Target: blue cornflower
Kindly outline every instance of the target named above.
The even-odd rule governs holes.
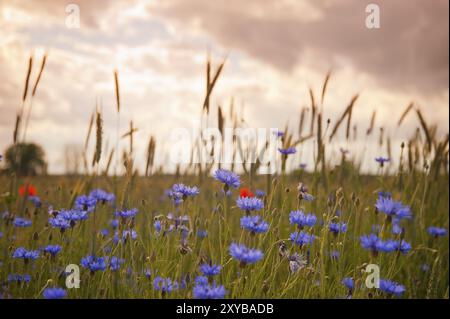
[[[315,237],[314,235],[302,231],[298,232],[297,231],[290,234],[290,240],[296,244],[300,246],[301,246],[314,243]]]
[[[153,282],[153,286],[154,290],[163,292],[164,293],[170,293],[174,290],[178,290],[178,283],[175,281],[173,281],[169,278],[163,278],[159,276],[155,278]]]
[[[86,211],[81,210],[77,209],[72,209],[70,210],[61,210],[57,217],[60,218],[62,218],[70,222],[72,221],[75,222],[83,220],[86,220],[88,217],[88,212]]]
[[[376,157],[375,160],[377,162],[381,165],[379,166],[382,167],[384,166],[384,163],[389,162],[391,161],[389,160],[391,159],[387,158],[380,156],[381,157]]]
[[[60,252],[62,248],[61,247],[60,245],[47,245],[47,246],[43,248],[43,251],[49,254],[54,257],[55,256]]]
[[[284,132],[282,131],[276,131],[274,132],[273,132],[276,137],[283,137],[284,136]]]
[[[380,279],[379,284],[379,289],[384,292],[386,293],[395,295],[399,297],[405,292],[405,288],[404,286],[393,281],[388,280]]]
[[[441,236],[441,237],[446,235],[447,234],[447,230],[444,228],[436,227],[432,226],[427,229],[427,230],[430,235],[437,237]]]
[[[256,188],[255,195],[260,198],[261,198],[265,196],[266,194],[263,190],[257,189]]]
[[[156,220],[153,225],[155,229],[156,232],[159,233],[161,232],[162,228],[162,224],[160,220]]]
[[[297,225],[300,229],[306,226],[310,227],[314,226],[317,220],[316,216],[312,214],[306,214],[302,211],[301,210],[297,210],[295,211],[291,211],[289,215],[289,220],[291,225]]]
[[[114,229],[118,228],[119,224],[120,223],[118,219],[113,219],[112,221],[111,219],[110,226]]]
[[[87,211],[93,211],[96,205],[97,201],[97,199],[91,196],[85,195],[79,195],[75,200],[74,207],[80,210]]]
[[[199,266],[200,270],[204,276],[212,276],[220,274],[220,272],[222,267],[219,265],[217,265],[207,264],[206,263]]]
[[[396,241],[394,242],[394,246],[395,250],[398,250],[404,254],[407,254],[411,249],[412,248],[410,243],[403,241],[405,240],[399,240],[401,241]]]
[[[40,208],[42,205],[42,203],[40,197],[36,196],[29,196],[28,199],[29,200],[33,203],[36,208]]]
[[[333,222],[329,224],[329,228],[330,232],[335,233],[333,234],[344,233],[347,231],[347,224],[345,223],[335,223]]]
[[[395,217],[401,219],[411,218],[412,215],[409,207],[404,205],[399,201],[394,201],[391,197],[387,196],[379,196],[375,205],[377,211],[381,212],[385,214],[391,218]]]
[[[217,169],[214,174],[214,177],[218,180],[223,183],[228,187],[231,186],[237,189],[240,185],[240,179],[238,175],[228,170],[222,169]]]
[[[349,277],[347,277],[342,280],[342,283],[347,289],[352,290],[354,289],[354,282],[353,278]]]
[[[24,259],[25,261],[32,260],[37,260],[35,259],[39,258],[40,252],[37,250],[27,250],[23,247],[18,247],[14,252],[12,256],[13,258],[17,258]]]
[[[400,225],[400,220],[398,218],[394,218],[392,224],[392,233],[396,235],[398,235],[402,233],[403,232],[403,228]]]
[[[121,217],[122,219],[133,218],[135,217],[138,212],[138,211],[135,207],[134,209],[118,211],[115,212],[115,216],[117,217]]]
[[[263,220],[260,216],[244,216],[240,219],[240,223],[241,227],[253,233],[263,233],[267,231],[269,227],[268,223]]]
[[[201,238],[202,239],[207,237],[207,231],[205,230],[199,230],[201,229],[197,230],[197,237]]]
[[[151,270],[152,269],[147,268],[144,273],[145,277],[148,279],[152,278],[151,277],[151,273],[152,275]]]
[[[369,249],[370,250],[375,254],[379,251],[385,251],[386,249],[385,244],[382,240],[378,238],[378,236],[374,234],[370,234],[369,236],[361,236],[360,239],[361,246],[365,249]]]
[[[109,229],[105,228],[101,230],[100,233],[101,233],[103,237],[105,237],[109,235]]]
[[[195,186],[191,187],[180,183],[178,184],[174,184],[172,187],[172,193],[177,193],[182,195],[180,196],[184,198],[189,197],[193,197],[199,194],[199,188]]]
[[[295,147],[291,147],[284,149],[278,148],[278,151],[282,154],[286,156],[291,154],[295,154],[297,151]]]
[[[407,253],[411,249],[411,245],[403,240],[399,241],[390,240],[382,241],[378,236],[374,234],[370,234],[369,236],[361,236],[360,238],[361,246],[365,249],[370,249],[375,256],[379,252],[385,252],[387,253],[400,250],[403,253]]]
[[[109,267],[112,271],[116,271],[119,270],[120,267],[123,262],[124,264],[124,260],[119,258],[115,256],[113,256],[110,261],[109,263]]]
[[[22,282],[29,283],[31,280],[31,276],[28,274],[21,275],[19,274],[9,274],[7,278],[8,283],[9,282],[13,282],[22,283]]]
[[[90,192],[89,197],[96,199],[96,201],[104,203],[110,203],[110,204],[114,203],[116,198],[114,194],[113,193],[109,193],[102,189],[95,189]]]
[[[82,257],[81,263],[82,267],[87,268],[85,269],[90,269],[91,272],[99,271],[105,271],[107,267],[106,262],[106,258],[104,257],[98,257],[91,255],[83,258]]]
[[[223,285],[217,285],[215,282],[210,285],[211,284],[198,285],[194,286],[193,291],[193,297],[196,299],[222,299],[226,296],[226,291]]]
[[[241,265],[244,266],[247,264],[250,264],[255,263],[263,258],[263,254],[260,250],[247,248],[245,245],[233,243],[229,246],[229,252],[232,257],[241,262]]]
[[[66,297],[67,295],[67,291],[61,288],[47,288],[43,291],[43,295],[45,299],[62,299]]]
[[[62,217],[58,216],[54,218],[49,218],[49,223],[52,227],[53,228],[58,228],[62,231],[71,227],[70,222]]]
[[[264,208],[264,203],[261,199],[254,197],[239,197],[236,201],[237,206],[242,210],[246,211],[248,213],[252,211],[258,211]]]
[[[24,218],[18,217],[17,216],[14,220],[13,225],[16,227],[21,227],[23,228],[28,227],[32,225],[32,221]]]
[[[307,164],[305,163],[300,163],[299,166],[300,169],[304,170],[307,166]]]

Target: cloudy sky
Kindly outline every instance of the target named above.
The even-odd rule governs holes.
[[[20,106],[29,55],[33,53],[35,60],[34,80],[42,56],[47,52],[48,60],[34,103],[28,134],[29,139],[43,145],[46,150],[50,171],[56,173],[64,171],[63,150],[68,145],[83,145],[89,119],[97,101],[101,104],[104,116],[106,146],[115,146],[117,119],[115,104],[113,71],[117,68],[120,78],[122,107],[119,132],[124,134],[131,119],[138,129],[135,143],[137,164],[142,171],[149,135],[156,136],[159,163],[167,160],[162,150],[169,146],[171,129],[179,127],[193,128],[199,119],[205,86],[205,59],[208,51],[216,64],[227,58],[224,70],[212,97],[212,105],[228,107],[231,97],[250,127],[283,127],[288,123],[295,131],[301,107],[310,105],[308,91],[310,87],[319,95],[325,74],[331,69],[332,75],[324,105],[325,117],[335,120],[355,93],[361,93],[353,115],[361,131],[367,128],[373,110],[377,110],[377,127],[384,126],[398,149],[399,142],[411,136],[417,126],[417,119],[411,114],[399,130],[395,125],[404,108],[412,101],[423,111],[428,122],[439,125],[441,132],[448,132],[449,98],[448,0],[399,0],[395,1],[335,0],[115,0],[92,1],[86,0],[0,0],[0,148],[2,152],[11,143],[16,113]],[[335,144],[334,149],[343,146],[356,153],[366,146],[369,154],[383,153],[377,147],[374,140]],[[366,5],[376,2],[380,9],[380,29],[366,28]],[[65,11],[70,3],[78,5],[80,16],[80,28],[69,28],[67,24],[74,15]],[[306,145],[299,160],[307,162],[311,157]]]

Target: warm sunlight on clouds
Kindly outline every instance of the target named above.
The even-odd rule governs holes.
[[[1,152],[11,143],[15,117],[20,104],[29,54],[34,53],[37,67],[44,52],[48,52],[48,61],[36,98],[28,135],[43,145],[47,152],[51,172],[60,172],[64,169],[62,155],[65,144],[83,144],[89,117],[97,102],[101,103],[105,117],[105,137],[110,146],[116,141],[116,123],[113,70],[119,70],[123,108],[120,133],[125,132],[131,119],[139,130],[136,136],[136,159],[143,162],[149,134],[157,136],[159,148],[167,147],[170,130],[177,127],[190,127],[199,117],[205,89],[204,68],[208,50],[216,63],[227,57],[225,68],[212,97],[213,106],[222,105],[227,109],[232,97],[251,127],[284,127],[287,121],[295,131],[301,106],[309,106],[309,87],[319,94],[327,70],[333,71],[324,107],[326,117],[336,119],[356,92],[362,94],[355,110],[354,119],[362,131],[367,127],[373,110],[378,109],[377,125],[384,125],[398,143],[413,133],[418,121],[412,116],[407,119],[402,130],[396,130],[396,121],[409,102],[414,101],[423,109],[428,122],[438,124],[443,131],[448,132],[448,0],[424,1],[363,1],[359,0],[329,1],[260,0],[240,1],[179,0],[117,1],[0,0],[0,142]],[[364,24],[366,4],[379,3],[381,11],[381,29],[368,30]],[[80,29],[70,29],[65,26],[66,6],[71,3],[80,5]],[[376,153],[376,136],[373,141],[347,147],[367,147]],[[307,148],[302,155],[309,158]]]

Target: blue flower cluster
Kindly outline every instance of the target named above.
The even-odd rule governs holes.
[[[301,210],[297,210],[295,211],[291,211],[289,215],[289,220],[291,225],[297,225],[299,229],[301,229],[306,226],[310,227],[314,226],[317,220],[316,216],[312,214],[306,214]]]
[[[98,257],[91,255],[90,255],[81,259],[81,266],[85,268],[90,270],[92,272],[101,271],[105,271],[107,267],[106,260],[107,262],[107,258],[103,257]]]
[[[306,232],[301,231],[299,232],[298,232],[297,231],[290,234],[290,240],[294,243],[300,246],[311,244],[314,242],[315,238],[315,236]]]
[[[390,240],[382,241],[376,234],[371,234],[367,236],[365,235],[360,237],[361,246],[365,249],[371,250],[375,255],[379,252],[385,252],[387,253],[395,251],[399,251],[405,254],[411,250],[411,245],[403,240],[396,241],[394,240]]]
[[[268,223],[263,220],[260,216],[244,216],[240,219],[240,223],[241,227],[251,232],[252,233],[262,233],[267,232],[267,231],[269,227]]]
[[[239,197],[236,201],[237,206],[242,210],[248,213],[252,211],[258,211],[264,208],[264,203],[260,198],[254,197]]]
[[[67,295],[67,291],[61,288],[57,288],[59,287],[55,288],[46,288],[43,292],[43,297],[46,299],[62,299],[66,297]]]
[[[400,297],[405,291],[406,290],[404,286],[393,281],[382,279],[380,279],[379,284],[379,289],[384,292],[388,294],[394,295],[398,297]]]
[[[260,250],[256,249],[252,249],[248,248],[244,245],[235,243],[232,243],[229,247],[229,252],[232,257],[240,262],[243,267],[247,264],[252,264],[257,262],[263,258],[263,254]]]
[[[30,227],[32,225],[32,221],[24,218],[18,217],[16,217],[13,222],[13,224],[15,227],[22,228]]]
[[[225,184],[225,185],[237,188],[240,186],[240,179],[238,175],[230,171],[223,169],[217,169],[214,174],[213,176],[219,181]]]
[[[375,205],[377,211],[381,212],[392,218],[394,217],[398,219],[408,219],[412,217],[412,214],[410,208],[399,201],[394,201],[389,194],[380,194]]]
[[[196,284],[193,289],[193,297],[196,299],[222,299],[226,296],[226,291],[223,285],[217,285],[216,282],[209,284],[207,278],[202,276],[196,277]]]
[[[20,259],[24,259],[26,261],[31,260],[35,260],[39,258],[40,254],[41,253],[37,250],[28,250],[23,247],[18,247],[14,252],[12,256],[14,258]]]

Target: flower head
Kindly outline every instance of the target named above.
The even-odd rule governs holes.
[[[221,182],[228,186],[235,187],[233,188],[238,188],[240,185],[240,179],[238,175],[228,170],[222,169],[217,169],[214,174],[214,177]]]
[[[87,268],[85,269],[90,269],[91,272],[99,271],[105,271],[107,267],[106,262],[106,258],[104,257],[98,257],[91,255],[83,258],[82,257],[81,263],[82,267]]]
[[[243,266],[247,264],[250,264],[255,263],[263,258],[263,254],[260,250],[247,248],[245,245],[233,243],[229,246],[229,252],[232,257],[237,260],[240,261]]]
[[[67,291],[61,288],[47,288],[43,291],[43,295],[45,299],[62,299],[66,297],[67,295]]]
[[[20,275],[22,274],[9,274],[7,278],[7,281],[10,282],[15,282],[20,283],[24,282],[25,283],[29,283],[31,280],[31,276],[28,274]]]
[[[282,154],[286,156],[291,154],[295,154],[297,152],[295,147],[291,147],[284,149],[278,148],[278,151]]]
[[[314,243],[315,237],[314,235],[302,231],[298,232],[297,231],[290,234],[290,240],[294,243],[300,246],[301,246]]]
[[[223,268],[219,265],[214,265],[205,263],[200,266],[200,270],[204,276],[214,276],[220,274],[221,268]]]
[[[40,197],[36,196],[30,196],[29,195],[28,200],[32,202],[36,208],[40,208],[42,204]]]
[[[60,252],[62,248],[61,247],[60,245],[47,245],[47,246],[43,248],[43,251],[49,254],[54,257],[55,256]]]
[[[384,292],[388,294],[391,294],[396,296],[399,297],[405,292],[405,287],[393,281],[382,279],[380,279],[379,284],[379,289]]]
[[[311,227],[315,225],[317,218],[315,215],[311,214],[306,214],[302,211],[301,210],[297,210],[295,211],[291,211],[289,215],[289,220],[291,225],[296,225],[300,228],[307,226]]]
[[[93,211],[96,205],[97,201],[98,200],[94,197],[89,195],[79,195],[75,200],[74,207],[80,210],[87,211]]]
[[[406,219],[411,218],[412,215],[409,207],[402,204],[402,202],[393,200],[390,196],[379,196],[375,205],[377,211],[381,212],[392,218],[392,217],[396,217],[398,219]]]
[[[25,261],[32,260],[36,260],[38,257],[39,259],[40,252],[37,250],[27,250],[23,247],[18,247],[14,252],[12,256],[13,258],[24,259]]]
[[[254,211],[258,211],[264,208],[264,203],[261,199],[254,197],[239,197],[236,201],[237,206],[242,210],[248,212]]]
[[[260,198],[264,197],[266,195],[265,191],[258,189],[255,191],[255,195]]]
[[[255,196],[253,192],[252,192],[247,188],[245,187],[240,189],[240,197],[253,197]]]
[[[175,281],[173,281],[169,278],[163,278],[159,276],[155,278],[153,282],[153,286],[154,290],[163,292],[164,293],[170,293],[174,290],[178,290],[178,283]]]
[[[110,203],[110,204],[114,203],[116,198],[114,194],[113,193],[109,193],[102,189],[95,189],[90,192],[89,197],[96,199],[96,201],[104,203]]]
[[[387,158],[380,156],[381,157],[376,157],[375,160],[377,162],[380,164],[380,167],[383,167],[386,162],[390,162],[390,160],[391,159]]]
[[[217,285],[214,281],[211,285],[206,282],[207,283],[202,283],[195,285],[193,289],[193,295],[195,299],[223,299],[226,293],[225,287],[221,285]]]
[[[32,221],[24,218],[18,217],[17,216],[14,220],[13,225],[16,227],[23,228],[28,227],[32,225]]]
[[[347,277],[342,280],[342,283],[347,289],[352,290],[354,289],[354,282],[353,278],[349,277]]]
[[[25,196],[36,196],[37,194],[36,188],[32,185],[30,184],[26,184],[28,185],[24,185],[20,186],[18,191],[20,196],[24,197]]]
[[[117,217],[121,217],[122,219],[133,218],[135,217],[138,212],[138,211],[135,207],[134,209],[118,211],[115,212],[115,216]]]
[[[71,222],[65,219],[65,218],[58,216],[54,218],[49,218],[49,224],[50,224],[52,228],[58,228],[62,231],[71,227],[70,223]]]
[[[124,260],[119,258],[115,256],[113,256],[110,261],[109,263],[109,267],[112,271],[116,271],[119,270],[120,267],[124,261]]]
[[[329,224],[329,228],[330,232],[335,233],[333,234],[344,233],[347,231],[347,224],[345,223],[333,223],[333,222]]]
[[[176,193],[181,195],[181,197],[193,197],[199,194],[200,191],[198,187],[194,186],[193,187],[187,186],[181,183],[177,184],[174,184],[171,189],[172,193]]]
[[[263,220],[260,216],[243,216],[240,221],[240,223],[241,227],[253,233],[263,233],[267,231],[269,227],[268,223]]]
[[[437,227],[431,226],[433,227],[429,227],[427,230],[430,235],[437,237],[441,237],[446,235],[447,234],[447,230],[444,228]]]

